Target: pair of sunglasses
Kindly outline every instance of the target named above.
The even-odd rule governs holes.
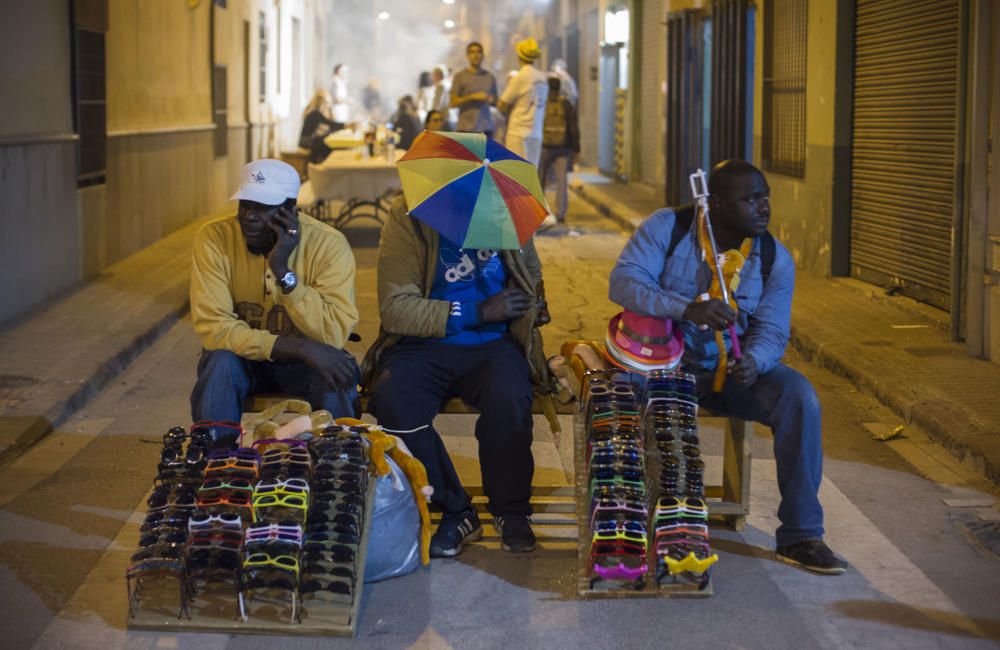
[[[362,493],[362,483],[356,479],[334,478],[329,478],[317,477],[313,482],[313,487],[317,496],[327,494],[351,495],[360,497]]]
[[[184,543],[187,538],[187,534],[183,530],[169,529],[162,529],[164,530],[152,531],[140,537],[139,544],[140,547],[147,547],[167,543]]]
[[[596,562],[592,567],[592,573],[598,578],[604,580],[627,581],[634,581],[643,577],[648,571],[648,565],[643,563],[635,567],[629,567],[624,563],[620,562],[610,566],[605,566]]]
[[[261,572],[253,572],[241,580],[241,591],[265,589],[281,589],[289,591],[294,591],[298,588],[297,576],[275,574],[273,571],[269,573]]]
[[[187,508],[174,508],[147,513],[139,532],[148,532],[154,529],[162,527],[167,528],[182,528],[187,526],[190,516],[192,516],[192,511]]]
[[[258,568],[271,568],[294,573],[297,578],[299,574],[299,558],[289,554],[274,555],[262,552],[255,552],[247,555],[243,562],[243,568],[247,569]]]
[[[231,455],[221,458],[209,459],[205,469],[206,475],[211,474],[230,474],[249,478],[256,479],[259,472],[259,461],[255,459],[245,458],[241,458]]]
[[[162,471],[167,468],[189,468],[197,470],[201,470],[205,467],[206,461],[204,448],[198,446],[190,445],[185,452],[180,446],[166,446],[162,449],[160,462],[157,470]]]
[[[334,521],[322,522],[311,521],[304,531],[305,535],[314,534],[320,534],[329,532],[355,535],[359,535],[359,527],[357,521],[349,515],[341,514],[341,522]]]
[[[258,525],[260,524],[249,527],[245,534],[245,540],[248,544],[261,541],[276,540],[287,541],[301,545],[303,538],[303,531],[302,527],[298,525],[290,526],[285,526],[278,524],[270,524]]]
[[[191,468],[187,468],[176,466],[174,467],[168,467],[158,472],[153,481],[154,488],[177,488],[191,490],[197,489],[203,481],[204,475],[202,471]]]
[[[327,576],[348,581],[353,585],[356,581],[355,573],[352,567],[342,563],[324,562],[323,561],[311,563],[303,561],[301,565],[303,576]]]
[[[260,508],[285,507],[306,510],[309,504],[308,494],[292,493],[283,494],[281,493],[273,492],[259,495],[255,494],[253,498],[253,506],[255,509]]]
[[[232,506],[242,508],[247,508],[252,507],[251,501],[252,495],[251,491],[241,490],[233,490],[229,491],[219,490],[214,490],[209,492],[199,493],[197,499],[197,505],[199,508],[224,505]]]
[[[315,504],[308,510],[308,522],[319,524],[334,522],[332,523],[345,523],[347,516],[353,521],[361,522],[363,517],[363,506],[351,503],[341,502],[333,502],[324,504]]]
[[[147,500],[148,511],[152,512],[174,508],[189,508],[193,509],[195,505],[195,495],[192,490],[183,486],[163,486],[155,489]]]
[[[644,558],[646,555],[646,545],[633,542],[626,540],[616,540],[612,541],[596,541],[591,544],[591,557],[593,561],[604,557],[629,556],[640,556]]]
[[[220,476],[206,479],[199,488],[199,494],[212,491],[221,490],[240,490],[253,491],[254,487],[249,479],[241,477]]]
[[[321,542],[317,542],[310,545],[304,546],[301,556],[303,564],[331,563],[332,564],[354,564],[356,560],[355,550],[350,547],[341,544],[333,543],[328,544]]]
[[[309,482],[302,478],[294,477],[293,478],[277,479],[265,479],[258,482],[254,487],[254,497],[266,494],[303,494],[308,495],[310,488]]]
[[[255,449],[243,447],[232,449],[222,448],[211,451],[208,456],[208,460],[220,460],[235,459],[255,462],[259,462],[260,456]]]
[[[329,593],[349,597],[353,595],[353,583],[349,583],[341,580],[335,580],[324,577],[317,576],[309,579],[304,578],[299,588],[301,594],[315,595]]]
[[[164,542],[141,548],[130,557],[131,561],[136,562],[156,559],[175,560],[180,560],[183,556],[184,548],[184,544],[180,543],[176,543]]]

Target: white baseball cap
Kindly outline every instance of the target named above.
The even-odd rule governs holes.
[[[261,159],[249,163],[244,168],[241,184],[229,200],[248,200],[267,205],[273,206],[282,204],[288,199],[298,197],[300,182],[298,172],[290,165],[277,159]]]

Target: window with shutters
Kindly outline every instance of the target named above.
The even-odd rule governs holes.
[[[765,0],[764,11],[763,111],[762,160],[766,170],[784,175],[805,178],[806,95],[807,0]]]

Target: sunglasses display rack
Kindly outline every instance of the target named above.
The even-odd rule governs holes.
[[[693,378],[680,373],[654,372],[645,378],[623,370],[593,370],[585,372],[581,388],[581,408],[575,418],[577,505],[579,528],[578,566],[579,592],[584,597],[705,597],[713,594],[709,568],[718,558],[710,554],[703,489],[704,464],[700,457]]]
[[[126,573],[129,608],[129,629],[353,636],[362,596],[367,541],[375,484],[371,478],[365,428],[333,425],[309,441],[260,439],[249,448],[211,450],[213,438],[195,426],[189,434],[182,428],[173,428],[166,435],[139,542]]]
[[[643,429],[650,447],[649,464],[655,479],[656,500],[652,515],[653,541],[651,552],[655,559],[654,577],[659,586],[684,585],[700,589],[706,587],[710,579],[710,568],[718,559],[709,546],[708,511],[704,496],[704,461],[701,456],[697,424],[697,401],[694,375],[675,372],[654,371],[645,379]]]

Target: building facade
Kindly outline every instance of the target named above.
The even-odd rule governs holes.
[[[989,145],[1000,123],[1000,4],[994,0],[577,0],[560,2],[546,23],[548,42],[561,43],[565,59],[577,61],[585,161],[612,175],[638,183],[667,205],[689,201],[687,174],[733,156],[751,160],[766,172],[772,189],[772,231],[789,247],[801,271],[819,276],[850,276],[923,301],[948,313],[954,338],[965,342],[968,354],[1000,362],[1000,200],[999,147]],[[619,142],[609,135],[615,120],[611,91],[624,95],[625,133]],[[626,11],[631,20],[627,43],[608,38],[608,24]],[[624,150],[621,167],[609,166],[613,146]],[[608,65],[608,56],[624,54],[623,65]]]
[[[0,250],[9,267],[0,282],[0,322],[9,321],[49,298],[97,275],[110,265],[225,204],[246,161],[296,147],[302,109],[316,87],[325,87],[331,70],[308,54],[317,50],[330,9],[320,1],[206,0],[136,2],[132,0],[13,0],[5,4],[6,19],[0,25],[0,44],[8,63],[0,73],[0,89],[5,97],[0,130],[0,226],[5,231]]]

